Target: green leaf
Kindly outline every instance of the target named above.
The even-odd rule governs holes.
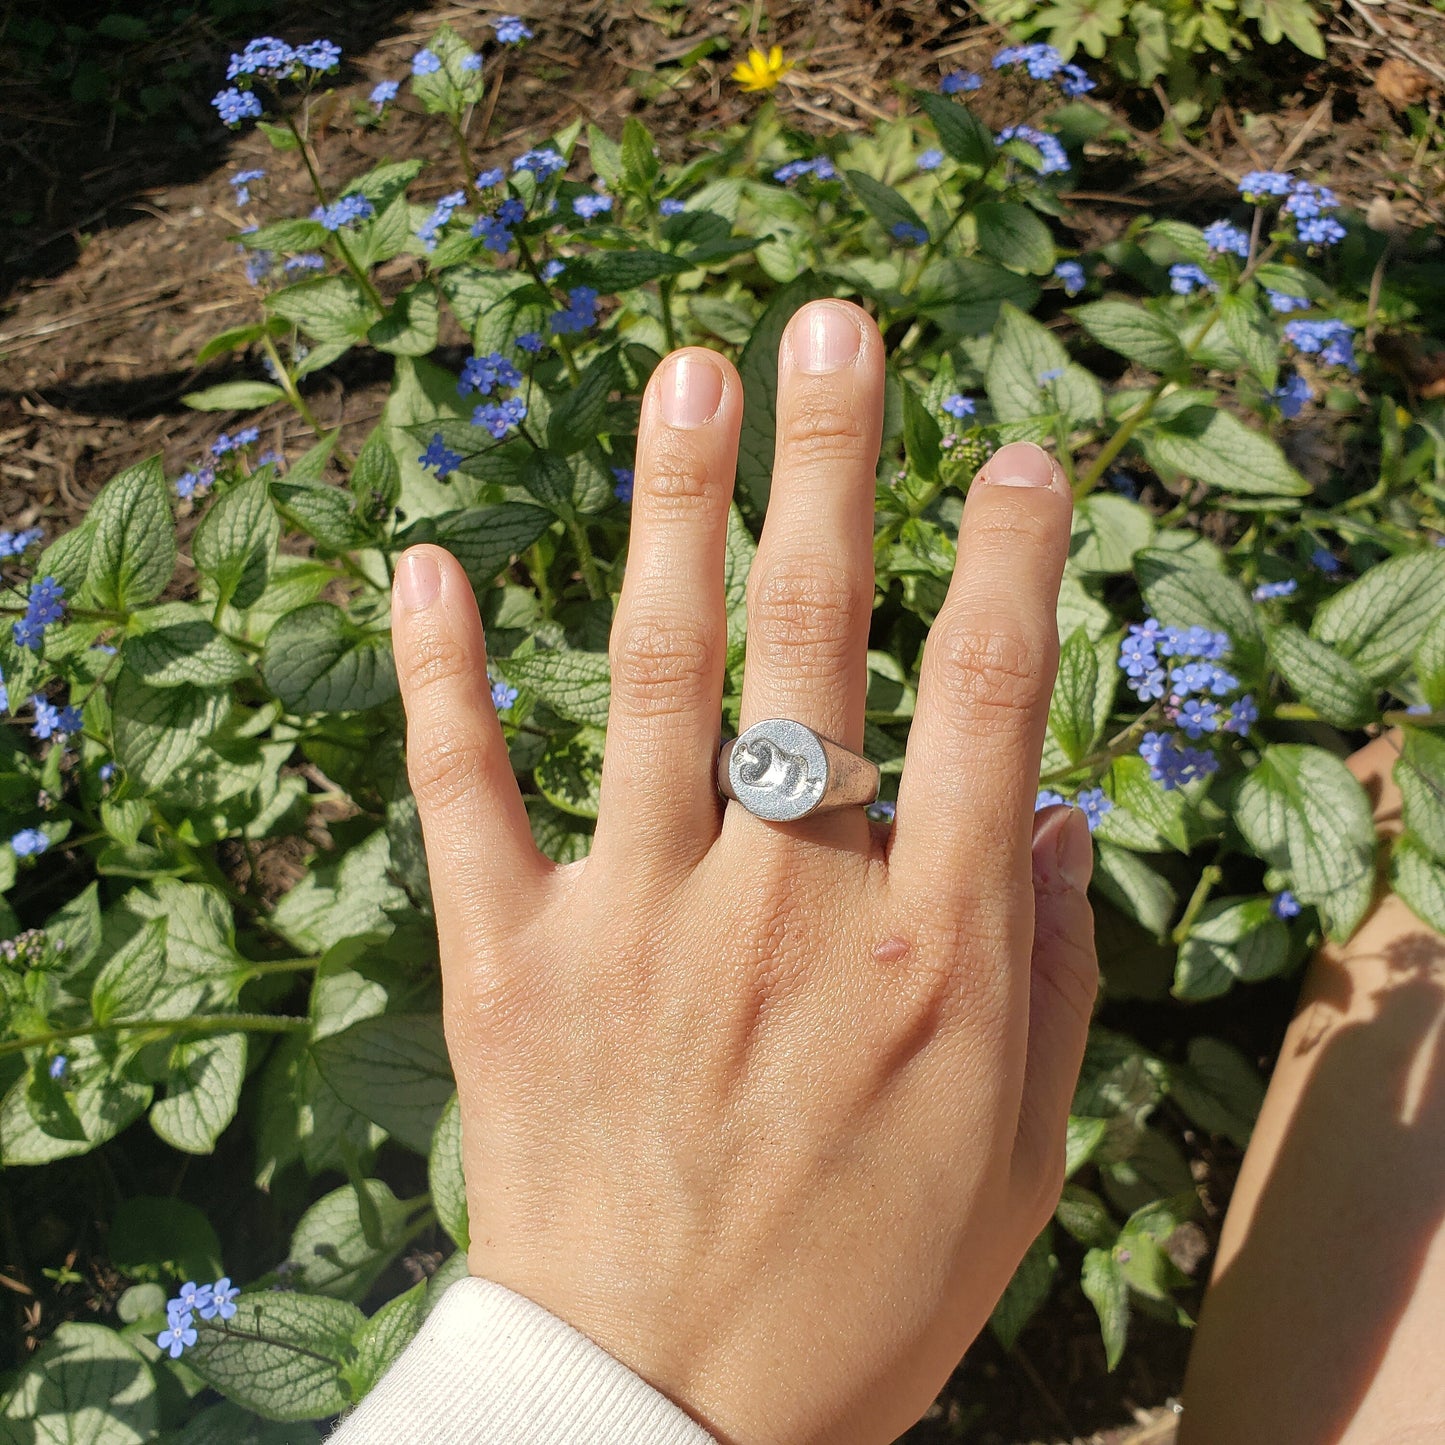
[[[1167,473],[1176,473],[1221,491],[1251,496],[1298,497],[1309,495],[1312,486],[1289,464],[1279,447],[1272,439],[1252,430],[1231,413],[1216,407],[1191,407],[1172,417],[1166,425],[1151,420],[1135,434],[1150,464]]]
[[[1416,840],[1407,835],[1394,842],[1391,858],[1391,881],[1394,888],[1412,911],[1429,927],[1437,932],[1445,933],[1445,867],[1434,860]]]
[[[861,171],[849,169],[844,173],[868,212],[891,234],[895,226],[906,225],[928,233],[928,227],[914,209],[896,190]]]
[[[91,962],[100,946],[101,938],[101,921],[98,884],[93,882],[47,918],[43,929],[54,939],[64,939],[66,966],[78,972]]]
[[[1088,1251],[1084,1259],[1081,1274],[1081,1284],[1084,1293],[1094,1306],[1100,1322],[1108,1369],[1111,1373],[1120,1362],[1126,1342],[1129,1318],[1128,1288],[1121,1269],[1110,1250],[1095,1248]]]
[[[1177,332],[1168,322],[1139,305],[1116,299],[1107,299],[1073,308],[1072,314],[1100,343],[1148,370],[1168,374],[1187,364],[1187,357]]]
[[[116,1331],[95,1323],[62,1322],[42,1349],[26,1365],[4,1405],[2,1435],[8,1445],[141,1445],[156,1438],[159,1420],[155,1378],[144,1357]]]
[[[1358,728],[1377,716],[1376,690],[1367,678],[1333,648],[1314,640],[1292,625],[1286,624],[1268,629],[1267,637],[1273,662],[1298,698],[1312,707],[1327,721],[1341,728]]]
[[[7,1168],[20,1165],[38,1165],[87,1153],[121,1132],[143,1112],[151,1100],[152,1088],[123,1075],[111,1078],[109,1065],[92,1047],[84,1048],[78,1039],[68,1045],[71,1075],[79,1081],[66,1091],[66,1101],[84,1136],[79,1138],[60,1138],[46,1130],[31,1108],[27,1093],[28,1076],[23,1075],[13,1084],[0,1103],[0,1164]]]
[[[1435,713],[1445,713],[1445,609],[1430,625],[1417,646],[1414,659],[1415,674],[1425,701]]]
[[[260,663],[266,685],[290,711],[303,714],[354,711],[378,706],[396,696],[397,686],[389,634],[360,628],[339,608],[329,603],[315,603],[281,617],[268,635]]]
[[[181,398],[183,404],[193,409],[203,411],[245,411],[263,407],[284,399],[286,394],[282,388],[274,384],[256,381],[237,381],[217,385],[198,391],[184,394]]]
[[[243,1294],[236,1302],[237,1312],[232,1321],[198,1321],[198,1342],[185,1353],[186,1366],[233,1402],[270,1420],[317,1420],[333,1415],[352,1403],[342,1372],[354,1357],[353,1340],[366,1324],[357,1306],[337,1299],[281,1292]]]
[[[1069,561],[1072,569],[1087,576],[1102,576],[1126,573],[1132,571],[1135,555],[1154,541],[1156,530],[1153,519],[1143,507],[1123,497],[1097,492],[1082,498],[1076,506],[1073,521]]]
[[[378,541],[377,533],[354,509],[351,491],[324,484],[297,483],[278,480],[270,484],[272,498],[278,510],[294,529],[312,537],[332,552],[347,552],[363,548]]]
[[[439,306],[437,289],[431,282],[422,281],[398,293],[388,313],[370,327],[367,336],[372,345],[385,352],[415,356],[427,355],[436,347],[439,331]]]
[[[237,238],[241,244],[252,250],[267,250],[275,252],[307,252],[321,249],[331,241],[332,235],[321,222],[303,218],[286,218],[272,223],[255,231],[240,233]]]
[[[469,1221],[463,1165],[461,1119],[458,1097],[454,1094],[444,1108],[435,1129],[428,1158],[428,1183],[438,1221],[460,1250],[465,1252],[469,1247]]]
[[[621,157],[624,181],[627,187],[638,194],[646,194],[660,174],[660,165],[655,152],[655,143],[646,126],[635,116],[629,116],[624,123],[621,147]]]
[[[1055,1211],[1055,1220],[1073,1238],[1091,1248],[1111,1248],[1118,1236],[1117,1226],[1104,1201],[1091,1191],[1075,1184],[1066,1183]],[[1095,1121],[1102,1125],[1105,1121]]]
[[[293,1422],[281,1423],[263,1421],[241,1407],[225,1400],[193,1416],[170,1445],[317,1445],[319,1438],[312,1426]]]
[[[1240,582],[1232,576],[1188,559],[1186,555],[1155,548],[1140,551],[1135,558],[1135,572],[1149,610],[1163,624],[1184,627],[1199,625],[1227,633],[1232,641],[1231,660],[1247,675],[1258,675],[1264,668],[1264,645],[1255,608]]]
[[[1279,973],[1289,962],[1289,933],[1284,924],[1272,915],[1270,900],[1262,898],[1236,899],[1221,898],[1205,904],[1179,951],[1172,993],[1178,998],[1195,1001],[1217,997],[1228,991],[1234,980],[1256,981]]]
[[[544,311],[553,309],[548,293],[523,272],[494,270],[488,267],[464,265],[450,268],[438,278],[438,284],[457,318],[471,336],[475,349],[482,354],[511,347],[517,334],[528,329],[523,320],[532,313],[539,322]]]
[[[91,994],[93,1016],[98,1025],[107,1025],[113,1021],[143,1016],[142,1010],[161,983],[165,968],[167,921],[162,917],[150,920],[108,959],[96,977]]]
[[[1414,727],[1404,729],[1404,745],[1402,755],[1392,771],[1402,794],[1404,823],[1416,841],[1441,862],[1445,862],[1445,737]]]
[[[534,777],[538,790],[555,807],[567,813],[595,820],[599,811],[603,750],[605,731],[594,727],[585,727],[563,742],[553,742],[535,766]]]
[[[625,251],[595,251],[584,257],[569,258],[563,280],[568,287],[585,285],[607,294],[625,291],[664,277],[681,275],[694,269],[695,262],[679,256],[644,248]]]
[[[1389,559],[1333,595],[1317,610],[1311,632],[1317,640],[1334,645],[1362,673],[1374,681],[1387,681],[1396,675],[1445,613],[1445,550],[1433,548]]]
[[[166,1084],[166,1097],[152,1105],[149,1122],[157,1135],[172,1147],[190,1154],[209,1154],[237,1111],[246,1068],[247,1040],[243,1031],[202,1037],[180,1043],[173,1049]]]
[[[494,659],[495,665],[509,683],[533,692],[560,716],[573,722],[606,728],[610,688],[610,664],[607,654],[575,651],[539,651],[527,655]]]
[[[344,1103],[385,1129],[399,1141],[425,1157],[440,1114],[455,1089],[439,1019],[433,1015],[394,1015],[367,1019],[314,1045],[312,1052],[322,1076]]]
[[[389,1301],[368,1320],[364,1330],[356,1342],[359,1350],[354,1374],[363,1392],[372,1389],[415,1336],[425,1318],[429,1281],[421,1281],[410,1289]]]
[[[780,288],[757,323],[738,363],[744,394],[743,416],[738,459],[739,502],[747,516],[761,517],[768,505],[774,459],[779,348],[784,330],[795,312],[804,304],[833,294],[827,283],[809,271]]]
[[[1254,1067],[1241,1052],[1221,1040],[1198,1036],[1189,1042],[1187,1064],[1169,1066],[1169,1092],[1196,1127],[1229,1138],[1239,1149],[1247,1149],[1264,1097],[1264,1085]]]
[[[1061,648],[1059,666],[1049,712],[1049,729],[1071,763],[1077,763],[1091,752],[1097,737],[1097,718],[1096,696],[1100,683],[1100,665],[1095,646],[1081,628],[1072,634]]]
[[[1096,420],[1103,415],[1103,395],[1096,379],[1083,368],[1071,363],[1065,348],[1050,331],[1006,301],[1001,306],[985,376],[986,389],[999,421],[1018,421],[1060,411],[1072,424]],[[1064,374],[1049,383],[1039,379],[1055,370]]]
[[[1376,838],[1369,803],[1362,787],[1339,759],[1315,747],[1280,743],[1266,748],[1259,763],[1242,779],[1235,803],[1235,820],[1248,842],[1267,864],[1287,874],[1298,899],[1318,907],[1331,938],[1346,940],[1368,909],[1373,890]]]
[[[88,520],[72,530],[62,533],[41,553],[34,575],[38,577],[52,576],[62,585],[68,595],[75,595],[84,585],[94,546],[96,528],[93,520]]]
[[[204,690],[188,684],[153,689],[123,668],[113,695],[113,733],[116,759],[132,781],[148,792],[160,787],[199,750],[206,739],[216,730],[232,706],[229,693]]]
[[[620,385],[621,378],[616,348],[607,348],[593,357],[574,386],[563,395],[553,408],[548,427],[547,443],[550,449],[565,457],[585,448],[604,430],[603,423],[611,393]]]
[[[192,536],[192,555],[198,570],[213,580],[222,601],[241,609],[251,607],[265,591],[280,534],[280,524],[270,500],[265,478],[257,476],[248,479],[225,493],[211,507]]]
[[[937,480],[942,451],[942,432],[937,421],[927,408],[910,382],[899,376],[898,381],[903,401],[905,451],[912,470],[925,481]]]
[[[124,611],[157,597],[171,579],[177,556],[175,533],[161,461],[158,455],[127,469],[105,485],[92,504],[89,517],[95,528],[86,576],[87,588],[100,606]]]
[[[1048,274],[1054,265],[1055,249],[1053,237],[1047,226],[1031,208],[1015,202],[980,202],[974,210],[979,249],[993,260],[1008,268],[1038,274]]]
[[[220,1242],[206,1215],[193,1205],[171,1197],[136,1195],[121,1200],[111,1221],[107,1237],[107,1254],[114,1267],[132,1279],[162,1282],[176,1280],[217,1278],[224,1272]]]
[[[1033,309],[1041,291],[1031,278],[978,258],[939,257],[927,264],[915,292],[920,315],[933,322],[947,336],[973,336],[988,333],[998,322],[1001,306],[1006,302],[1024,312]]]
[[[413,93],[429,114],[449,113],[457,117],[466,106],[478,104],[484,93],[484,82],[481,68],[470,69],[468,63],[472,50],[449,25],[444,24],[428,38],[426,47],[441,61],[438,69],[428,74],[412,74],[411,85]]]
[[[1153,937],[1162,942],[1167,934],[1178,905],[1177,893],[1171,883],[1136,853],[1101,839],[1096,844],[1097,855],[1093,886],[1098,892],[1145,928]]]
[[[316,341],[353,343],[366,339],[369,329],[378,318],[377,310],[351,276],[328,276],[294,284],[270,294],[265,303],[269,311],[293,323]]]
[[[359,843],[355,843],[335,861],[314,867],[278,901],[271,921],[297,948],[316,953],[336,945],[341,939],[391,929],[386,910],[407,908],[407,895],[390,881],[391,865],[389,841],[385,829],[377,829]]]
[[[378,504],[385,507],[393,507],[399,498],[401,489],[400,469],[396,458],[379,428],[370,435],[357,456],[355,465],[349,479],[349,485],[359,507],[364,510]]]
[[[510,563],[543,534],[554,521],[553,513],[527,503],[507,502],[492,507],[468,508],[433,519],[425,519],[407,532],[402,540],[408,546],[423,541],[434,542],[450,551],[462,565],[474,587],[481,588],[493,581]]]
[[[164,688],[190,684],[202,688],[224,686],[254,674],[247,656],[187,604],[174,604],[139,613],[132,622],[144,625],[147,630],[126,638],[122,649],[125,666],[150,687]]]
[[[1065,1154],[1066,1177],[1071,1177],[1091,1159],[1103,1141],[1108,1128],[1108,1121],[1102,1118],[1078,1116],[1071,1113],[1068,1117],[1066,1125]]]
[[[343,1186],[322,1197],[305,1211],[293,1232],[288,1258],[294,1280],[306,1291],[356,1301],[362,1300],[383,1270],[408,1242],[412,1206],[397,1200],[389,1186],[374,1178]],[[366,1190],[367,1204],[363,1209],[359,1189]]]
[[[1274,336],[1261,319],[1258,303],[1231,292],[1220,299],[1221,314],[1225,332],[1230,342],[1245,360],[1250,370],[1267,391],[1273,392],[1278,382],[1279,362],[1278,345]]]
[[[931,92],[915,92],[915,97],[933,123],[943,149],[956,160],[981,172],[991,169],[998,157],[993,135],[988,127],[963,106]]]
[[[1024,1255],[990,1316],[990,1328],[1005,1350],[1012,1350],[1024,1328],[1048,1299],[1058,1268],[1058,1260],[1052,1249],[1052,1230],[1047,1224]]]

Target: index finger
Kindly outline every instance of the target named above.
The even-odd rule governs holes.
[[[972,484],[961,521],[957,559],[950,588],[925,645],[915,719],[910,733],[889,854],[890,866],[919,877],[951,879],[1009,902],[1008,891],[1028,887],[1031,815],[1058,655],[1057,600],[1070,537],[1072,500],[1063,472],[1042,449],[1030,443],[1010,443],[993,455]]]

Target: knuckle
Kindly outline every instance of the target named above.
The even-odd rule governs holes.
[[[443,631],[429,631],[412,642],[404,664],[406,676],[411,688],[418,692],[430,690],[469,678],[472,672],[470,653],[456,638]]]
[[[868,441],[861,409],[846,406],[844,398],[819,388],[806,390],[794,398],[781,419],[779,439],[783,450],[793,459],[807,464],[855,461],[867,448]]]
[[[845,662],[856,630],[865,619],[865,609],[871,602],[847,570],[831,562],[796,558],[755,575],[747,606],[749,634],[766,648],[788,650],[790,671],[833,669]]]
[[[483,785],[485,770],[483,749],[479,741],[451,726],[430,729],[422,742],[414,733],[407,754],[407,770],[412,789],[421,807],[433,811],[443,810]]]
[[[933,667],[949,700],[970,714],[1003,719],[1028,714],[1046,704],[1051,688],[1050,659],[1058,644],[1042,629],[1001,613],[991,618],[960,618],[937,630],[927,645],[933,656]]]
[[[647,618],[621,621],[614,627],[610,648],[613,696],[636,713],[663,714],[680,711],[708,690],[714,673],[714,648],[707,630],[696,620]]]
[[[968,520],[965,544],[971,551],[994,551],[1002,556],[1017,557],[1023,553],[1043,549],[1060,533],[1062,524],[1055,510],[1051,507],[1047,512],[1029,503],[1034,499],[1026,493],[1024,497],[1013,495],[1001,497],[996,492],[990,493],[988,506]],[[1001,487],[998,491],[1019,491]]]
[[[670,507],[692,511],[700,504],[710,502],[716,491],[709,466],[703,458],[688,447],[678,445],[660,446],[650,458],[640,478],[640,491],[647,498],[653,500],[665,508]]]

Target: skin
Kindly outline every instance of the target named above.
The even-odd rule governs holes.
[[[1445,1438],[1445,1070],[1445,938],[1427,927],[1392,892],[1384,892],[1348,944],[1325,946],[1313,961],[1231,1200],[1187,1375],[1179,1445],[1436,1445]],[[1391,774],[1401,746],[1398,733],[1380,737],[1348,761],[1374,800],[1377,829],[1388,835],[1401,830],[1401,796]]]
[[[408,762],[423,821],[440,933],[446,1027],[461,1103],[474,1273],[512,1288],[567,1320],[667,1395],[726,1444],[890,1441],[922,1415],[979,1329],[1060,1194],[1065,1124],[1098,980],[1086,888],[1093,855],[1082,816],[1070,808],[1032,814],[1057,649],[1055,604],[1070,531],[1070,493],[1057,466],[1027,443],[1002,448],[969,489],[953,585],[928,641],[894,827],[872,824],[858,807],[773,825],[718,797],[715,781],[725,646],[723,556],[743,397],[736,371],[716,354],[687,348],[661,364],[642,402],[628,565],[611,637],[612,689],[600,815],[590,857],[558,868],[535,850],[486,679],[483,635],[470,585],[458,564],[437,547],[413,548],[398,566],[393,635],[408,723]],[[740,723],[790,716],[861,752],[872,588],[872,512],[883,403],[884,344],[859,308],[829,300],[802,309],[781,342],[773,496],[748,589],[748,650]]]

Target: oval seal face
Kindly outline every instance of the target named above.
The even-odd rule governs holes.
[[[826,753],[817,735],[807,727],[789,719],[768,719],[754,725],[737,738],[728,761],[729,781],[739,801],[754,815],[770,821],[795,821],[814,810],[826,794],[829,772]]]

